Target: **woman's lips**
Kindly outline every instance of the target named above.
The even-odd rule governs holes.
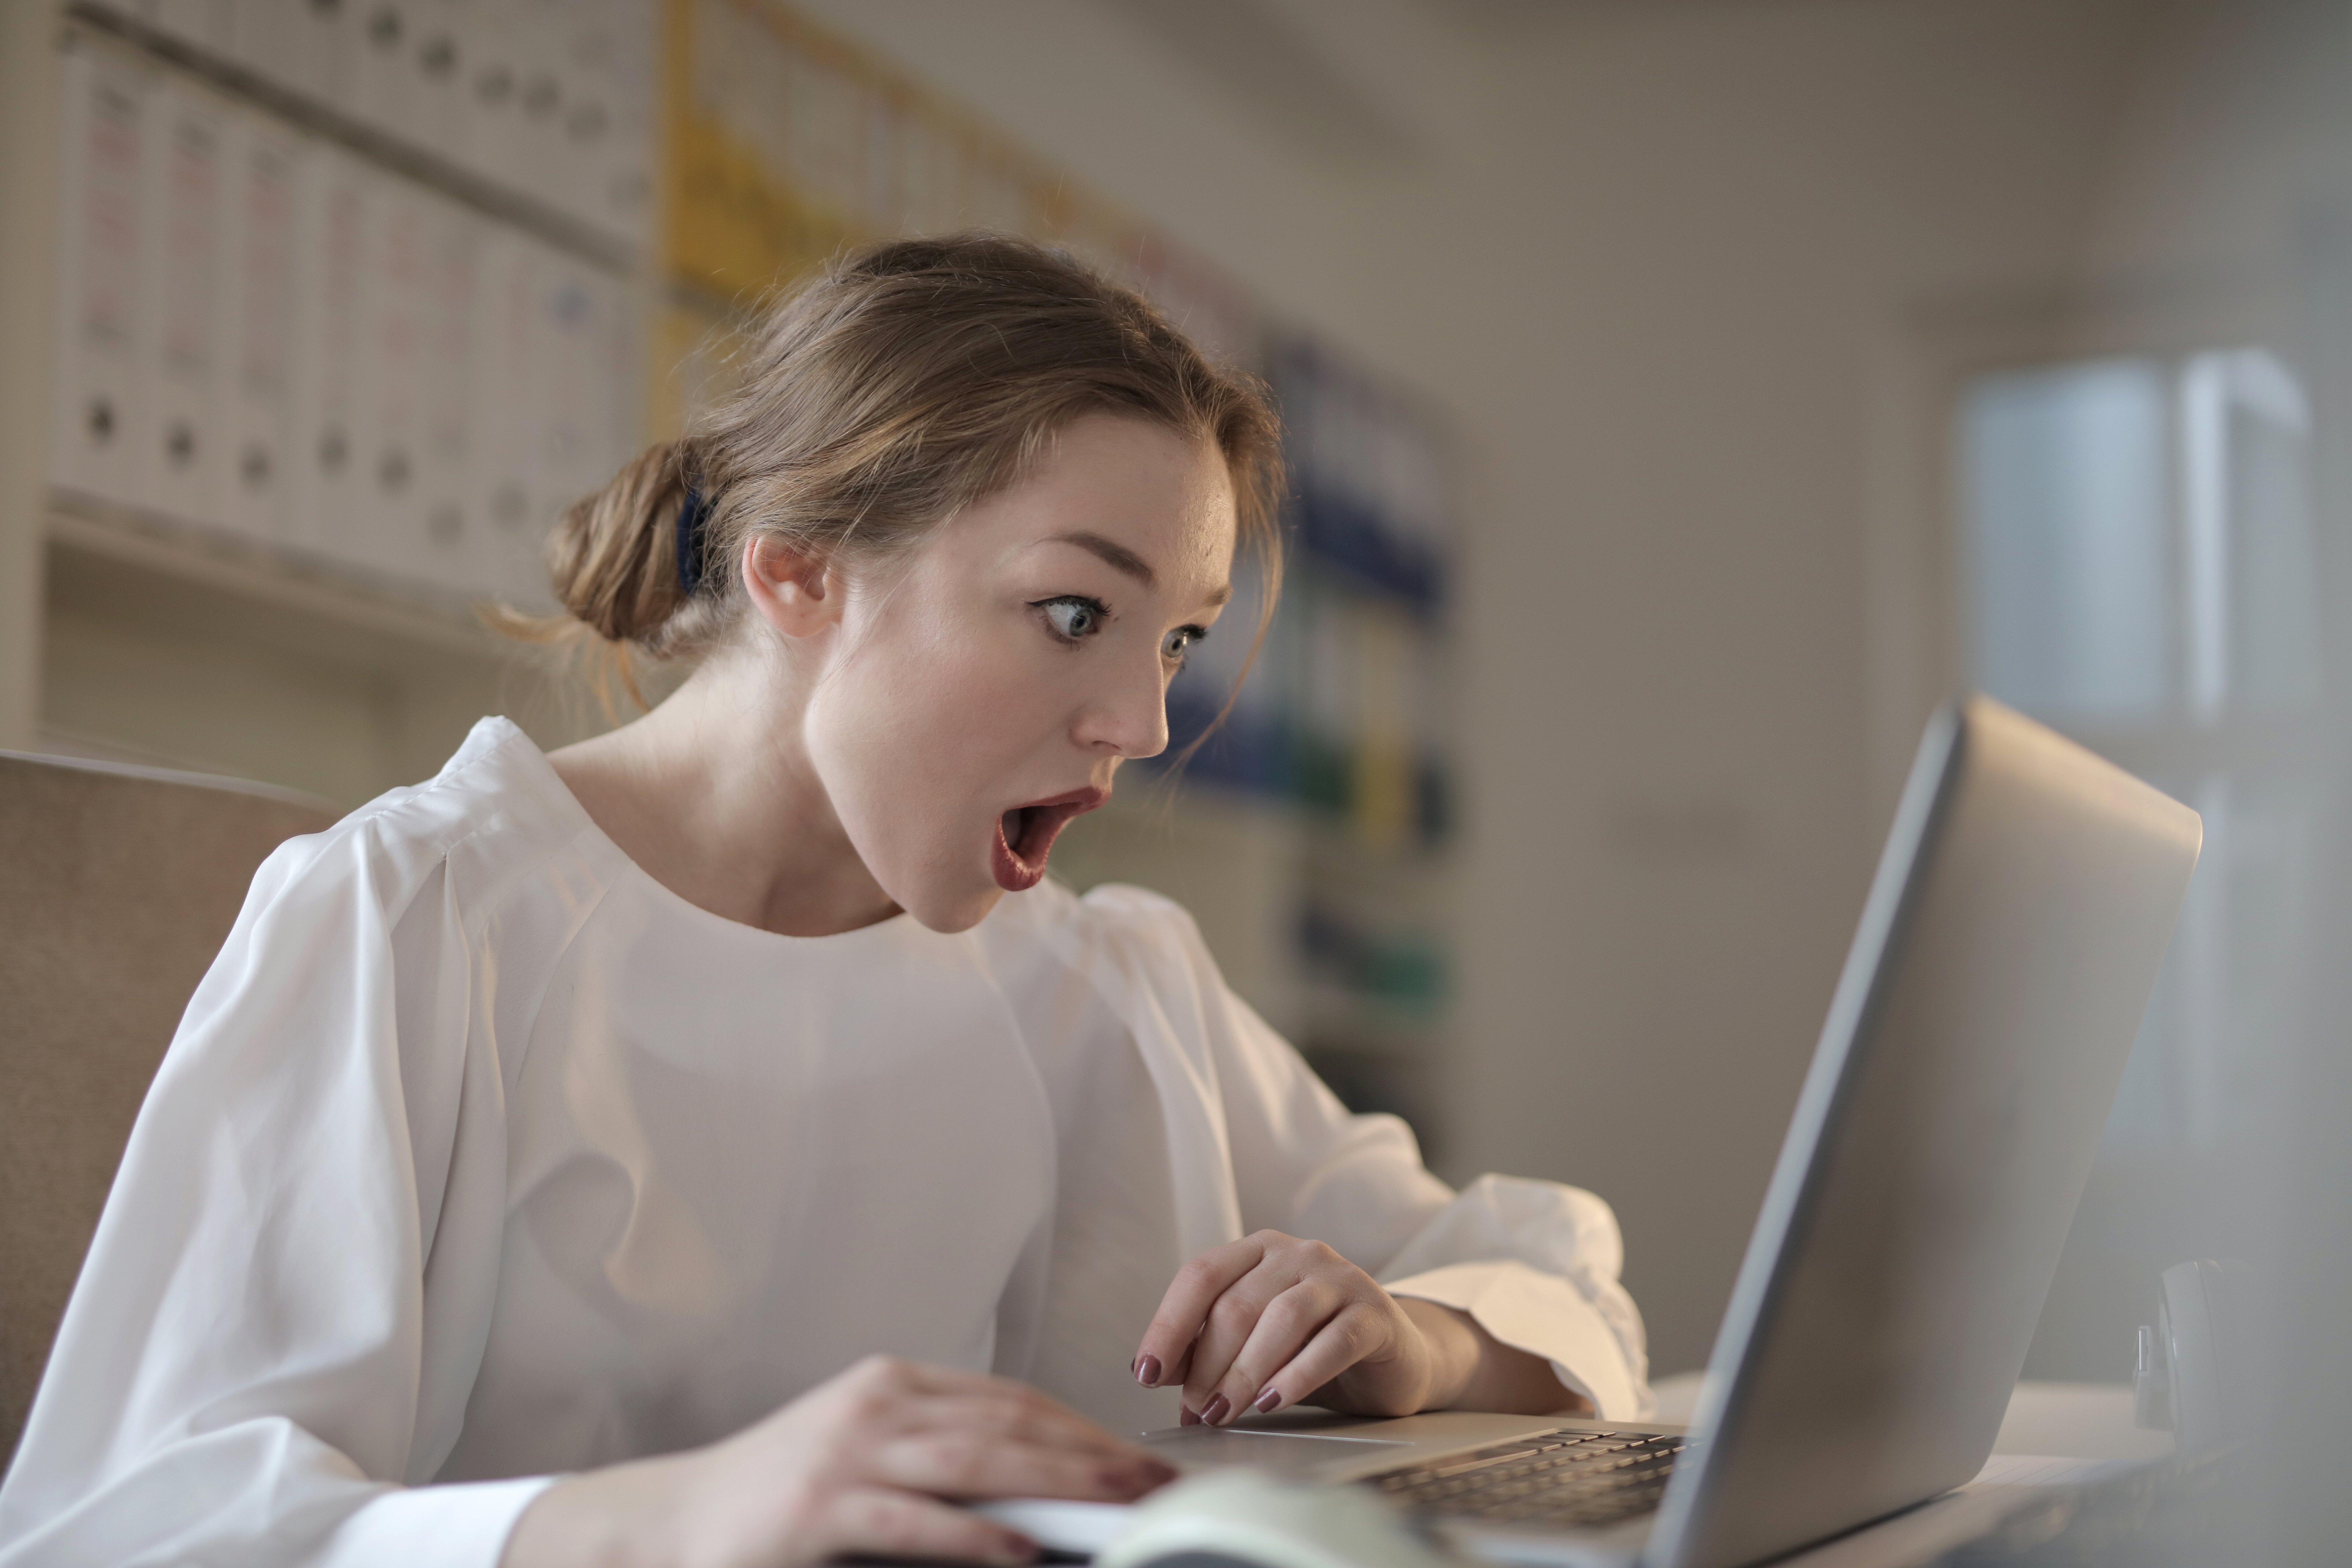
[[[999,886],[1008,891],[1024,891],[1042,881],[1053,843],[1064,826],[1075,817],[1100,806],[1110,796],[1108,789],[1089,787],[1013,808],[1000,816],[991,849],[992,871]]]

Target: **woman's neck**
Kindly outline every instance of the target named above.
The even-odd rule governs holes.
[[[867,926],[899,912],[852,847],[799,737],[808,695],[782,661],[721,652],[712,657],[658,708],[622,728],[553,752],[549,761],[596,825],[648,875],[691,903],[730,920],[789,936],[823,936]]]

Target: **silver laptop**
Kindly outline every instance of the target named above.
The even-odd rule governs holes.
[[[1224,1429],[1181,1428],[1145,1439],[1182,1468],[1244,1464],[1316,1480],[1371,1483],[1461,1548],[1506,1562],[1725,1568],[1754,1563],[1902,1510],[1971,1480],[1990,1456],[2202,842],[2196,814],[2053,732],[1988,700],[1974,697],[1939,710],[1920,747],[1717,1339],[1692,1426],[1682,1429],[1444,1412],[1375,1423],[1299,1410]]]

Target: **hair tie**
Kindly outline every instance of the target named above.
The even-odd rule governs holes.
[[[709,509],[699,487],[690,484],[687,487],[676,530],[677,572],[681,592],[689,597],[696,593],[703,575],[705,535]]]

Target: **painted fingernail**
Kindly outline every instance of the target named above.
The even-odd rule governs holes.
[[[1180,1426],[1187,1427],[1202,1424],[1202,1418],[1187,1405],[1181,1409]]]
[[[1204,1424],[1214,1426],[1222,1424],[1231,1413],[1232,1407],[1226,1396],[1220,1393],[1213,1395],[1203,1407],[1200,1418]]]
[[[1254,1408],[1261,1413],[1270,1414],[1282,1404],[1282,1396],[1276,1389],[1269,1387],[1262,1393],[1255,1403]]]
[[[1161,1374],[1162,1366],[1159,1357],[1147,1353],[1139,1357],[1134,1365],[1134,1375],[1139,1384],[1147,1387],[1157,1386]]]

